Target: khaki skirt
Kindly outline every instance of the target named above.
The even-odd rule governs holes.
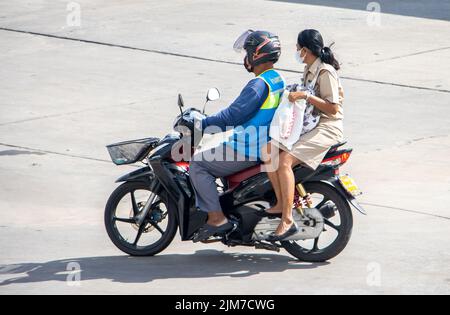
[[[343,132],[343,124],[342,120],[335,120],[322,117],[317,127],[310,132],[301,136],[298,142],[293,146],[292,150],[287,149],[285,146],[272,139],[272,143],[279,148],[295,157],[305,165],[315,170],[320,165],[330,148],[334,145],[344,141]]]

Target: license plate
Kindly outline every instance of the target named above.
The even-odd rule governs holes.
[[[351,195],[355,197],[363,194],[353,179],[348,175],[343,175],[345,176],[340,176],[340,181],[343,186]]]

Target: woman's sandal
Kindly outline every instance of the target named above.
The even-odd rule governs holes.
[[[275,232],[269,235],[268,239],[266,240],[273,243],[274,242],[282,241],[287,238],[288,238],[298,233],[299,229],[296,223],[294,222],[290,229],[288,231],[281,235],[276,235],[276,233]]]

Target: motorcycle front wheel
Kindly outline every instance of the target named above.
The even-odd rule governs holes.
[[[127,182],[118,187],[112,194],[109,199],[106,206],[104,220],[106,229],[109,237],[116,247],[125,253],[134,256],[153,256],[163,251],[170,245],[174,238],[177,230],[177,221],[174,213],[169,210],[168,202],[169,202],[166,192],[152,192],[146,182]],[[140,216],[147,202],[152,196],[153,193],[152,203],[148,214],[140,226],[137,223]]]
[[[353,216],[348,202],[332,187],[324,183],[316,182],[318,183],[308,183],[304,185],[307,192],[311,194],[313,202],[313,208],[320,209],[333,209],[322,213],[325,217],[324,222],[324,231],[317,239],[305,241],[284,241],[280,243],[289,253],[301,261],[308,262],[325,262],[339,255],[346,247],[351,237],[353,226]]]

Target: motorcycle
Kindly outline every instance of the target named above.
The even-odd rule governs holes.
[[[310,262],[322,262],[332,259],[343,251],[351,238],[353,223],[352,206],[363,214],[367,214],[356,199],[360,192],[351,176],[340,174],[340,167],[346,163],[350,157],[353,149],[341,149],[347,143],[339,143],[332,147],[319,167],[315,170],[300,166],[294,169],[296,181],[296,194],[293,202],[294,218],[299,228],[299,232],[291,237],[280,242],[267,242],[268,237],[279,225],[281,219],[265,218],[258,214],[268,208],[276,202],[276,197],[269,179],[260,166],[253,167],[228,177],[219,179],[217,184],[222,208],[228,219],[234,224],[235,228],[225,235],[217,235],[204,243],[221,242],[228,247],[245,246],[279,252],[282,248],[301,261]],[[111,195],[106,206],[104,219],[107,232],[112,242],[122,251],[133,256],[153,256],[163,251],[171,244],[178,230],[182,241],[193,241],[196,234],[207,220],[207,214],[196,209],[195,194],[189,178],[189,159],[174,158],[174,152],[180,153],[179,145],[187,138],[191,144],[191,154],[196,148],[190,131],[171,133],[163,138],[149,138],[123,142],[107,146],[113,162],[117,165],[124,165],[142,162],[144,166],[119,178],[116,182],[121,184]],[[183,98],[179,94],[178,105],[181,113],[175,120],[174,131],[192,124],[193,118],[201,119],[204,115],[206,103],[220,99],[220,92],[216,89],[209,89],[203,111],[192,108],[185,110]]]

